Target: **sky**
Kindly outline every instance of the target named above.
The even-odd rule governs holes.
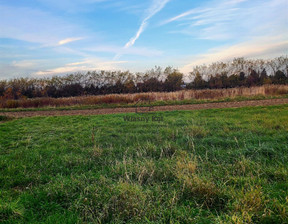
[[[60,74],[67,74],[92,70],[129,70],[133,72],[143,72],[156,66],[166,67],[171,66],[178,69],[186,75],[197,65],[208,64],[213,62],[231,60],[236,57],[257,58],[272,58],[288,54],[288,0],[148,0],[144,1],[128,0],[9,0],[0,0],[0,79],[8,79],[18,77],[47,77]]]

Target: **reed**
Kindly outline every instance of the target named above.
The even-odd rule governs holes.
[[[145,93],[123,94],[115,94],[92,96],[91,95],[85,96],[61,98],[51,98],[47,97],[27,99],[11,100],[0,98],[0,108],[30,108],[53,107],[67,106],[82,105],[90,105],[113,104],[130,104],[135,103],[140,101],[144,102],[161,101],[167,101],[194,100],[192,99],[201,100],[214,100],[226,98],[244,97],[259,96],[279,96],[288,94],[288,85],[265,85],[263,86],[247,87],[243,87],[224,89],[214,89],[192,90],[185,90],[174,92],[151,92]]]

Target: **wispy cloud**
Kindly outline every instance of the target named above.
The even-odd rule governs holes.
[[[207,0],[203,1],[157,0],[140,1],[136,0],[35,0],[29,4],[14,0],[8,1],[0,0],[0,78],[18,76],[30,74],[47,74],[68,73],[80,70],[107,69],[132,69],[136,71],[143,71],[155,65],[181,67],[183,71],[188,72],[194,65],[245,56],[250,57],[272,57],[287,53],[288,27],[287,12],[287,0]],[[140,15],[141,17],[136,25],[133,19]],[[125,55],[125,61],[118,60],[121,55]],[[157,29],[147,29],[153,26],[158,25]],[[141,46],[136,45],[141,37]],[[147,39],[142,35],[147,32]],[[161,24],[158,18],[163,18]],[[127,38],[127,32],[132,31]],[[124,30],[120,25],[125,24]]]
[[[118,65],[123,64],[128,62],[126,61],[104,61],[100,59],[96,58],[90,58],[92,59],[87,59],[83,61],[77,62],[69,63],[64,66],[54,68],[45,70],[41,70],[34,73],[34,75],[40,76],[47,75],[63,74],[79,72],[84,71],[82,72],[97,70],[117,70],[119,69]]]
[[[24,60],[18,59],[20,60],[15,60],[9,63],[1,63],[0,61],[0,79],[2,79],[20,76],[30,76],[38,71],[38,70],[43,69],[45,64],[47,65],[49,61],[40,59],[38,60]]]
[[[124,48],[119,46],[109,45],[103,45],[101,46],[86,48],[83,50],[90,52],[101,52],[119,54],[133,55],[149,57],[161,56],[163,53],[162,51],[148,48],[144,47],[137,47],[133,46],[129,48]]]
[[[145,17],[141,23],[141,24],[135,36],[133,37],[126,43],[125,48],[128,48],[134,45],[135,41],[139,38],[141,34],[145,29],[147,25],[149,19],[153,17],[153,16],[164,8],[164,6],[171,0],[154,0],[152,5],[151,6],[148,10],[147,12],[147,16]]]
[[[0,38],[8,38],[16,40],[19,40],[35,44],[40,48],[58,47],[73,42],[84,39],[92,39],[97,42],[101,37],[102,33],[100,31],[81,26],[81,25],[76,22],[72,22],[68,20],[60,14],[52,14],[54,13],[41,8],[33,7],[14,6],[0,5]],[[79,37],[79,33],[85,35]]]
[[[73,38],[67,38],[59,41],[58,44],[59,45],[64,45],[69,43],[72,42],[84,39],[83,37],[77,37]]]
[[[52,61],[47,59],[46,60],[42,59],[36,60],[15,60],[8,64],[4,64],[0,62],[0,77],[2,79],[14,76],[28,76],[33,77],[38,76],[59,75],[63,75],[71,73],[80,72],[92,71],[97,70],[120,70],[124,68],[121,65],[128,63],[127,61],[111,61],[104,58],[100,58],[90,57],[91,58],[86,58],[80,61],[74,61],[70,58],[71,62],[61,65],[63,63],[57,63],[56,60]]]
[[[171,0],[153,0],[153,2],[151,6],[149,8],[146,13],[146,15],[142,21],[135,35],[125,44],[124,49],[126,49],[133,46],[135,43],[137,39],[138,39],[145,29],[147,27],[149,19],[151,18],[165,7],[165,5]],[[119,58],[121,55],[122,54],[118,54],[113,58],[115,59]]]
[[[74,36],[76,32],[80,32],[82,31],[73,24],[71,24],[64,19],[58,16],[53,15],[53,14],[43,10],[24,7],[16,7],[0,5],[1,16],[0,25],[0,38],[10,38],[35,43],[46,45],[55,45],[59,40],[64,39],[68,36]]]
[[[215,44],[217,40],[222,45],[216,44],[211,48],[206,48],[204,52],[189,56],[182,60],[186,62],[180,70],[185,73],[190,72],[194,66],[201,64],[207,64],[216,61],[221,61],[230,60],[235,57],[262,58],[274,57],[288,53],[288,22],[286,13],[287,7],[287,0],[257,0],[249,2],[246,0],[221,0],[219,1],[211,1],[192,9],[186,11],[163,21],[160,25],[169,25],[170,33],[187,35],[191,36],[191,45],[193,45],[193,41],[203,43],[207,40],[213,41]],[[224,46],[223,41],[226,42]]]
[[[165,20],[160,23],[160,25],[164,25],[169,23],[183,19],[186,20],[194,20],[206,18],[215,18],[216,16],[222,18],[222,16],[228,15],[227,14],[227,10],[232,9],[236,6],[249,0],[221,0],[219,1],[210,1],[208,4],[206,3],[201,7],[194,8],[184,12],[180,14],[169,19]],[[199,15],[197,16],[190,17],[193,15]]]
[[[209,8],[204,9],[198,8],[194,8],[196,9],[192,9],[188,11],[182,13],[178,15],[166,20],[161,22],[160,25],[164,25],[170,23],[174,21],[180,20],[180,19],[193,14],[198,14],[207,12],[213,9]]]
[[[35,66],[36,66],[39,61],[35,60],[24,60],[20,61],[13,61],[11,65],[12,66],[17,67],[21,69],[22,68],[31,68]]]
[[[225,61],[230,60],[237,57],[258,58],[270,58],[279,56],[287,54],[288,50],[288,39],[281,35],[278,36],[258,37],[248,41],[230,46],[226,46],[210,49],[209,52],[195,56],[190,57],[188,60],[193,62],[185,64],[180,70],[186,74],[192,71],[193,67],[197,65],[208,64],[218,61]]]
[[[287,4],[287,0],[256,0],[247,4],[248,0],[234,0],[232,1],[224,0],[212,1],[199,7],[188,10],[187,11],[165,20],[160,23],[160,25],[164,25],[168,24],[173,25],[181,23],[181,27],[177,26],[173,28],[170,28],[172,33],[177,33],[189,35],[195,38],[201,39],[218,40],[226,40],[249,39],[253,36],[259,35],[265,35],[272,30],[281,32],[283,28],[287,30],[287,15],[286,17]]]

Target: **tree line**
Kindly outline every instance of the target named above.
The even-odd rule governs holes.
[[[163,70],[161,67],[156,67],[144,73],[134,73],[127,71],[90,71],[86,73],[78,73],[61,76],[54,76],[50,78],[17,78],[0,81],[0,95],[1,99],[14,99],[44,97],[51,97],[55,98],[62,97],[70,97],[84,95],[93,95],[114,94],[129,93],[171,91],[175,91],[183,89],[202,89],[209,88],[209,89],[257,86],[267,84],[288,84],[288,57],[283,56],[270,60],[250,60],[243,58],[237,58],[228,62],[219,62],[208,65],[195,66],[184,82],[184,75],[176,69],[168,67]]]

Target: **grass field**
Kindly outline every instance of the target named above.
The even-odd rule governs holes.
[[[191,111],[158,112],[154,114],[124,114],[89,116],[40,117],[11,120],[0,124],[0,223],[218,223],[288,223],[288,105],[279,106]],[[135,118],[149,118],[149,121],[125,121],[123,116]]]

